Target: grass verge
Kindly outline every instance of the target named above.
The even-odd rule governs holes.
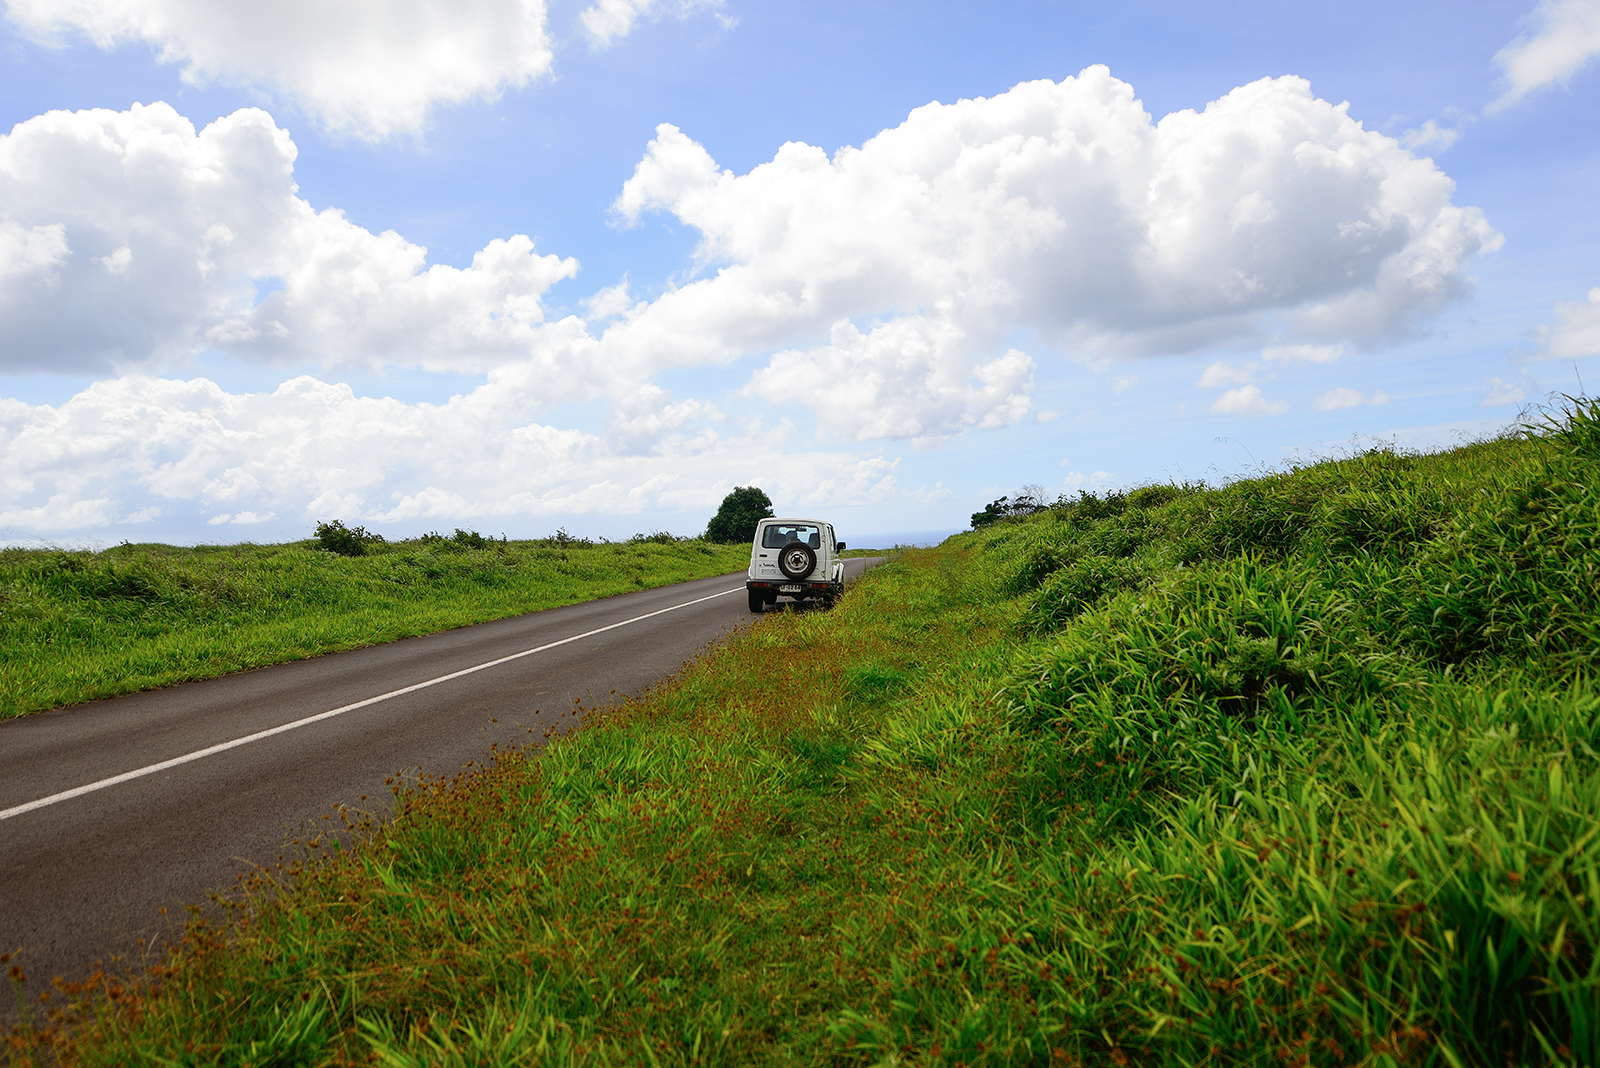
[[[778,614],[745,631],[671,687],[611,712],[533,758],[512,752],[482,777],[423,784],[349,851],[307,860],[257,893],[226,930],[194,923],[184,947],[147,978],[109,990],[103,978],[30,996],[38,1026],[14,1037],[13,1059],[55,1056],[63,1064],[1012,1064],[1593,1065],[1599,1062],[1600,696],[1592,682],[1600,604],[1600,410],[1582,403],[1546,432],[1417,458],[1378,451],[1211,491],[1173,485],[1095,498],[898,556],[854,585],[834,612]]]
[[[0,555],[0,718],[414,636],[528,612],[738,570],[748,561],[748,548],[659,536],[599,545],[571,538],[502,543],[480,538],[476,548],[439,538],[369,546],[363,556],[340,556],[314,548],[315,542],[182,548],[155,544],[126,545],[96,553],[6,549]]]

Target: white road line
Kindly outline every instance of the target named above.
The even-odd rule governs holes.
[[[744,587],[740,586],[532,648],[265,730],[218,744],[0,811],[0,820],[4,820],[258,741],[390,699],[417,691],[531,655],[736,592],[742,592]]]

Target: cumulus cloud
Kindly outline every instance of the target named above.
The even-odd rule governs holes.
[[[1600,53],[1600,0],[1541,0],[1530,17],[1532,32],[1507,45],[1494,58],[1503,71],[1505,92],[1487,108],[1492,114],[1514,105],[1532,91],[1553,83],[1565,83]]]
[[[1586,301],[1561,302],[1555,305],[1556,326],[1543,330],[1543,337],[1548,355],[1560,358],[1575,358],[1585,356],[1600,355],[1600,286],[1590,290]]]
[[[1313,406],[1318,411],[1329,411],[1366,405],[1380,405],[1387,404],[1391,398],[1382,391],[1375,391],[1369,395],[1358,390],[1341,387],[1320,394],[1314,401]]]
[[[1096,66],[1071,79],[1026,83],[993,98],[918,108],[902,125],[834,155],[794,142],[744,176],[720,169],[701,145],[664,124],[614,204],[624,221],[667,210],[699,231],[702,277],[631,307],[625,281],[586,306],[601,336],[579,319],[545,323],[540,295],[576,270],[576,261],[541,254],[520,234],[490,243],[466,269],[426,264],[426,250],[395,233],[371,234],[332,209],[316,212],[294,192],[294,143],[263,111],[242,110],[199,131],[166,105],[38,116],[0,141],[0,202],[6,203],[7,274],[0,297],[14,337],[11,366],[92,370],[181,357],[207,347],[262,361],[399,362],[439,370],[480,370],[518,360],[557,397],[598,395],[666,369],[712,365],[778,352],[749,382],[750,395],[770,400],[777,389],[816,409],[824,425],[852,439],[902,436],[924,440],[1025,418],[1033,354],[1008,343],[1019,327],[1080,357],[1178,353],[1273,335],[1266,355],[1320,360],[1406,331],[1464,290],[1463,260],[1499,240],[1475,210],[1452,206],[1450,179],[1290,78],[1252,82],[1205,107],[1152,121],[1127,85]],[[844,402],[794,371],[803,362],[817,373],[861,362],[876,404]]]
[[[330,130],[372,139],[422,130],[433,105],[495,98],[506,88],[524,85],[549,71],[552,63],[544,0],[284,0],[272,3],[219,3],[196,0],[6,0],[11,20],[39,40],[52,43],[79,32],[107,50],[125,42],[143,42],[158,50],[161,60],[181,64],[183,80],[196,84],[211,82],[271,89],[292,98]]]
[[[1212,403],[1210,409],[1213,413],[1237,415],[1251,417],[1282,414],[1287,411],[1288,405],[1282,401],[1267,401],[1257,385],[1246,385],[1236,388],[1227,390]]]
[[[786,143],[770,162],[736,176],[678,128],[663,124],[613,207],[630,224],[651,211],[667,211],[702,234],[697,254],[706,276],[674,290],[606,334],[608,346],[684,365],[731,360],[747,351],[788,346],[795,334],[816,336],[848,318],[869,338],[902,319],[951,339],[942,365],[969,376],[1010,349],[1003,339],[1019,325],[1081,357],[1184,353],[1224,344],[1262,344],[1271,325],[1277,347],[1315,360],[1407,333],[1465,291],[1464,260],[1500,241],[1476,210],[1451,204],[1452,182],[1433,165],[1315,96],[1302,78],[1268,79],[1237,89],[1200,111],[1178,111],[1154,123],[1126,84],[1095,66],[1072,79],[1026,83],[996,97],[920,107],[900,126],[831,156],[808,144]],[[759,393],[784,374],[774,362],[751,385]],[[980,425],[1010,409],[999,408],[966,412]]]
[[[545,324],[539,296],[553,283],[576,273],[577,261],[537,253],[526,235],[491,241],[466,268],[425,264],[426,250],[391,231],[374,235],[331,209],[318,212],[295,194],[293,141],[263,110],[243,109],[199,131],[167,104],[120,111],[51,112],[19,124],[0,139],[0,326],[9,340],[0,358],[3,370],[105,371],[150,362],[174,364],[207,347],[266,362],[315,360],[334,365],[408,364],[438,370],[481,370],[539,350],[567,370],[590,339],[574,324]]]
[[[617,317],[634,308],[638,303],[630,292],[630,278],[625,274],[621,281],[612,286],[603,288],[581,302],[590,324]]]
[[[579,19],[594,49],[603,49],[629,34],[640,19],[669,13],[683,19],[700,10],[720,10],[723,0],[678,0],[674,3],[664,3],[659,0],[599,0],[579,13]],[[732,24],[732,20],[722,19],[725,26]]]
[[[68,251],[64,226],[55,224],[25,228],[5,218],[0,218],[0,280],[21,279],[44,283],[48,287],[53,287],[58,281],[57,269],[66,258]]]
[[[797,403],[810,407],[823,427],[858,440],[878,438],[911,438],[915,444],[931,443],[973,427],[992,428],[1016,422],[1029,413],[1033,360],[1014,348],[994,359],[973,364],[958,328],[948,321],[906,316],[863,333],[846,319],[834,324],[828,344],[805,351],[782,351],[754,375],[744,392],[778,408]]]
[[[793,142],[744,175],[724,169],[682,130],[662,124],[614,204],[624,224],[664,211],[699,231],[694,274],[649,302],[635,298],[627,278],[581,302],[586,317],[546,321],[544,295],[578,267],[518,234],[488,243],[466,268],[427,264],[426,250],[393,231],[375,234],[299,198],[293,179],[295,145],[264,111],[245,109],[199,130],[167,105],[38,116],[0,139],[0,315],[6,371],[177,368],[205,349],[263,362],[380,368],[392,363],[487,375],[483,389],[447,404],[386,407],[304,378],[271,395],[224,395],[211,386],[136,377],[103,385],[60,409],[6,409],[8,458],[58,435],[76,449],[104,439],[106,452],[83,458],[84,480],[30,462],[4,513],[19,527],[47,514],[63,524],[147,514],[162,501],[204,501],[207,516],[338,514],[371,518],[612,507],[629,493],[664,502],[715,470],[760,474],[746,458],[778,459],[789,411],[810,411],[824,434],[843,441],[906,440],[919,444],[1030,418],[1033,373],[1048,350],[1104,368],[1124,357],[1261,350],[1261,364],[1215,371],[1218,413],[1254,415],[1284,412],[1248,376],[1276,362],[1325,362],[1413,331],[1466,290],[1465,261],[1500,240],[1477,211],[1452,204],[1453,184],[1436,166],[1315,96],[1301,78],[1262,79],[1197,110],[1151,119],[1127,84],[1096,66],[1071,79],[1026,83],[992,98],[928,105],[862,145],[833,153]],[[653,381],[662,373],[745,362],[750,375],[734,397],[740,414],[769,413],[760,433],[730,419],[708,398],[672,398]],[[530,414],[558,400],[609,400],[594,433],[543,426]],[[860,486],[855,460],[820,452],[810,489]],[[105,417],[122,405],[124,438],[75,437],[73,412]],[[274,466],[256,463],[232,443],[254,433],[274,442]],[[456,436],[460,463],[487,471],[480,486],[444,472]],[[345,480],[325,457],[364,456]],[[157,504],[120,494],[122,485],[146,486]],[[300,464],[309,497],[289,485]]]
[[[233,394],[204,379],[184,381],[129,375],[96,384],[57,407],[0,399],[0,526],[12,534],[87,531],[164,516],[200,517],[220,525],[256,524],[272,518],[296,526],[335,516],[376,524],[424,524],[430,520],[690,510],[708,513],[733,485],[757,481],[771,494],[794,505],[882,503],[900,493],[893,476],[896,461],[795,448],[786,428],[747,422],[724,437],[688,426],[703,411],[674,409],[671,397],[659,396],[644,407],[685,434],[670,450],[628,452],[598,435],[531,422],[515,384],[497,380],[440,405],[358,397],[348,387],[299,376],[270,393]],[[634,444],[653,431],[635,427]]]

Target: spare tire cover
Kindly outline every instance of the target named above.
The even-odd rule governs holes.
[[[808,545],[802,542],[793,542],[784,546],[778,557],[779,568],[786,577],[793,579],[802,578],[810,574],[816,565],[816,552]]]

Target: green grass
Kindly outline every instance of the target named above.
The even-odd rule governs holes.
[[[184,950],[134,981],[22,985],[38,1025],[15,1039],[15,1060],[54,1057],[64,1064],[728,1064],[1590,1065],[1600,1064],[1600,691],[1593,682],[1600,603],[1600,411],[1583,404],[1547,432],[1417,457],[1377,451],[1213,490],[1167,486],[1079,502],[896,557],[853,586],[833,613],[775,613],[670,685],[528,755],[508,752],[491,772],[400,792],[392,819],[346,815],[362,832],[348,851],[317,840],[277,882],[257,878],[228,927],[192,922]]]
[[[319,550],[315,542],[182,548],[160,545],[126,545],[97,553],[5,549],[0,557],[0,718],[443,630],[526,612],[743,569],[749,548],[659,537],[598,545],[572,539],[506,543],[486,541],[481,549],[438,539],[369,546],[368,555],[346,557]]]

